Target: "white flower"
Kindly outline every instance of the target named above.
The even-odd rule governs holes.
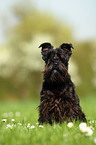
[[[96,144],[96,136],[94,139],[94,143]]]
[[[11,119],[12,122],[16,121],[14,120],[16,119]]]
[[[93,133],[92,129],[89,127],[88,128],[86,123],[81,123],[79,126],[79,127],[81,131],[82,132],[86,132],[86,136],[91,136]]]
[[[8,120],[6,119],[2,119],[3,122],[6,122]]]
[[[7,124],[7,127],[13,127],[15,125],[11,124],[13,125]]]
[[[86,130],[87,133],[86,136],[91,136],[93,133],[92,129],[89,127],[87,127]]]
[[[43,128],[45,126],[39,125],[40,128]]]
[[[80,122],[79,127],[81,131],[82,132],[86,132],[87,124],[85,123],[81,123]]]
[[[93,130],[96,129],[92,126],[89,127]]]
[[[17,124],[21,126],[23,124],[19,123]]]
[[[7,125],[6,129],[7,128],[13,129],[14,125],[7,124]]]
[[[87,125],[85,122],[84,123],[80,123],[79,126],[79,128],[84,127],[88,126]]]
[[[35,128],[35,126],[31,126],[30,129]]]
[[[74,127],[73,126],[73,123],[71,122],[70,122],[66,125],[70,128]]]
[[[92,123],[91,119],[89,123],[91,124]]]
[[[40,123],[37,122],[36,124],[38,125]]]
[[[94,123],[94,120],[92,120],[92,123]]]
[[[27,128],[30,128],[30,126],[27,126]]]

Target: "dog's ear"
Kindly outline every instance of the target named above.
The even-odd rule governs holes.
[[[43,43],[38,47],[41,48],[41,49],[42,58],[45,62],[47,58],[47,54],[50,49],[53,49],[53,45],[52,47],[51,43],[46,42],[44,43]]]
[[[73,45],[70,43],[63,43],[59,48],[66,50],[67,48],[70,52],[72,47],[74,49]]]
[[[72,55],[72,51],[71,48],[74,49],[72,44],[70,43],[63,43],[59,48],[64,50],[64,55],[65,53],[67,59],[68,61],[71,55]]]
[[[39,47],[39,48],[42,47],[42,53],[44,51],[48,51],[49,49],[53,49],[53,45],[52,47],[51,43],[45,42],[46,43],[42,43]]]

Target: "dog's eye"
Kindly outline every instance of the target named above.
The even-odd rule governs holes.
[[[50,53],[47,54],[47,59],[49,59],[50,58],[52,54]]]
[[[47,59],[53,58],[54,57],[54,53],[53,52],[49,52],[47,55]]]
[[[47,54],[47,59],[51,58],[50,57],[50,53]]]
[[[62,62],[64,59],[64,58],[63,54],[59,54],[59,52],[57,55],[60,59]]]
[[[61,59],[63,63],[64,61],[65,60],[63,55],[61,55]]]

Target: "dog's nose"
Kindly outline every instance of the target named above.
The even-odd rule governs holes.
[[[58,62],[54,62],[55,65],[58,65]]]
[[[58,62],[54,62],[54,67],[57,68],[58,66]]]

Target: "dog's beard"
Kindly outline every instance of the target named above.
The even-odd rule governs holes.
[[[49,82],[53,83],[58,84],[65,82],[67,74],[67,69],[64,64],[60,63],[57,68],[56,66],[55,68],[54,64],[46,65],[44,73],[44,78],[47,82],[51,83]]]

